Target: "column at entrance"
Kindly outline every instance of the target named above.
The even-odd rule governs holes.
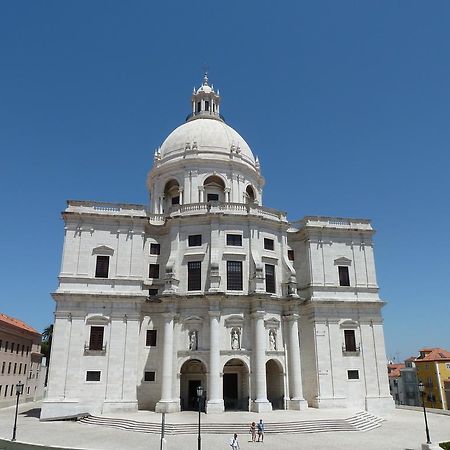
[[[219,413],[224,411],[224,404],[221,387],[220,366],[220,311],[209,311],[210,321],[210,351],[209,370],[208,393],[208,399],[206,407],[208,413]]]
[[[156,404],[155,411],[158,412],[176,412],[180,411],[180,404],[179,399],[173,399],[173,347],[174,325],[174,320],[175,314],[170,312],[162,314],[164,321],[163,350],[162,375],[161,400]]]
[[[288,409],[300,410],[308,407],[307,403],[304,399],[303,395],[301,371],[300,349],[298,331],[298,322],[299,316],[295,313],[286,317],[288,329],[288,364],[289,386],[289,394]]]
[[[255,412],[264,412],[272,410],[272,406],[267,397],[266,373],[265,368],[266,357],[265,353],[266,349],[266,341],[264,321],[265,313],[264,311],[257,311],[252,314],[253,322],[253,340],[254,344],[253,359],[253,381],[255,388],[255,397],[252,401],[251,409]]]

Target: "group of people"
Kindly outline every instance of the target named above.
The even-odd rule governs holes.
[[[254,422],[251,423],[249,432],[251,435],[251,442],[264,442],[264,433],[265,429],[263,420],[261,419],[257,424]],[[235,435],[230,439],[230,446],[232,450],[239,450],[240,448],[237,434],[233,434]]]

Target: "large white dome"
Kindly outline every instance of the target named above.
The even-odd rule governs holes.
[[[230,152],[234,152],[247,162],[253,165],[255,164],[255,158],[250,148],[246,142],[236,131],[221,120],[210,118],[199,117],[193,120],[188,121],[177,128],[167,137],[159,149],[161,162],[167,159],[171,159],[182,155],[185,151],[188,144],[191,148],[196,145],[200,153],[217,153],[217,157],[229,156]]]

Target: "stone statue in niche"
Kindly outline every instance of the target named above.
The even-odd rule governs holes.
[[[231,348],[234,350],[239,350],[240,348],[240,332],[237,328],[233,328],[231,332]]]
[[[194,351],[198,349],[198,332],[197,330],[193,330],[189,332],[189,350]]]
[[[270,329],[269,332],[269,350],[276,350],[276,330],[272,329]]]

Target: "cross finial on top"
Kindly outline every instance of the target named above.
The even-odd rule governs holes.
[[[203,66],[204,75],[203,84],[204,85],[208,85],[208,67],[206,63]]]

